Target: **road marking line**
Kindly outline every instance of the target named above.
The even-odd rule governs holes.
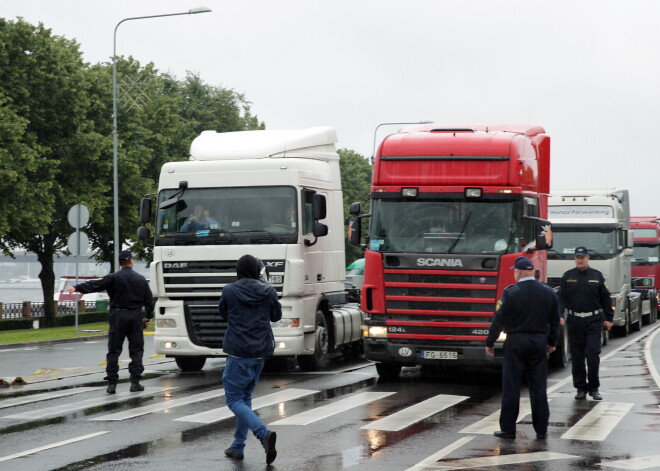
[[[269,424],[270,425],[307,425],[323,419],[346,411],[369,403],[395,394],[395,392],[365,392],[319,407],[286,418]]]
[[[46,408],[34,410],[2,417],[0,419],[40,419],[82,409],[116,403],[143,396],[152,395],[175,388],[170,387],[164,388],[149,387],[141,392],[122,392],[110,395],[106,394],[86,400],[58,405]]]
[[[399,431],[423,420],[433,415],[468,399],[468,396],[461,396],[441,394],[431,398],[366,425],[360,428],[363,429],[389,431]]]
[[[659,375],[651,354],[651,345],[655,337],[660,330],[656,328],[645,344],[644,349],[644,353],[648,369],[657,386],[660,387],[660,375]]]
[[[89,419],[91,421],[119,421],[128,419],[180,406],[199,402],[224,396],[224,390],[215,390],[180,398],[173,399],[162,402],[115,413]]]
[[[623,469],[634,470],[641,470],[660,467],[660,455],[651,455],[653,456],[640,457],[623,460],[617,460],[601,462],[600,466],[614,467]]]
[[[444,448],[440,450],[436,453],[426,458],[420,462],[407,469],[406,471],[421,471],[427,468],[428,465],[435,465],[438,461],[457,449],[461,447],[476,437],[472,436],[473,437],[464,437],[458,440]]]
[[[487,434],[491,434],[496,431],[500,430],[499,420],[501,409],[498,409],[497,411],[481,420],[463,429],[458,433]],[[517,422],[519,422],[531,413],[531,403],[529,398],[520,398],[519,412]]]
[[[91,391],[105,389],[104,387],[81,387],[77,388],[51,392],[37,394],[10,399],[3,399],[0,403],[0,409],[20,405],[63,397]]]
[[[517,464],[564,459],[577,458],[577,456],[550,452],[534,452],[528,453],[502,455],[454,460],[449,461],[445,463],[440,462],[421,468],[412,468],[410,469],[436,471],[441,470],[445,471],[471,469],[482,467],[502,466],[512,464]]]
[[[633,406],[633,403],[608,402],[600,402],[572,427],[560,437],[566,439],[592,441],[603,441],[630,410]]]
[[[252,403],[252,409],[255,410],[291,400],[297,399],[302,397],[319,393],[320,391],[315,390],[297,389],[293,388],[274,393],[254,399]],[[177,421],[192,422],[205,424],[209,424],[228,419],[234,417],[234,415],[227,406],[175,419],[173,420]]]
[[[35,448],[14,454],[5,456],[0,458],[0,462],[5,461],[29,455],[42,451],[58,447],[88,439],[101,435],[106,434],[111,432],[108,431],[102,431],[62,441],[40,447]]]

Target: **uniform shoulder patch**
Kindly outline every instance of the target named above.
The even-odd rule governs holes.
[[[496,311],[502,310],[501,309],[503,305],[503,302],[501,298],[497,301],[495,308]]]

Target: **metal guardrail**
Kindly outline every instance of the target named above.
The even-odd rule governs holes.
[[[0,303],[0,319],[35,318],[40,318],[44,316],[44,302],[32,302],[27,301],[15,303]],[[76,301],[70,301],[68,302],[57,302],[57,313],[62,314],[75,313],[76,309]],[[89,301],[84,303],[84,311],[79,308],[79,312],[97,311],[96,301]]]

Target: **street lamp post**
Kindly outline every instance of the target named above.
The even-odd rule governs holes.
[[[116,271],[119,267],[118,257],[122,247],[119,240],[119,221],[118,182],[118,135],[117,112],[117,65],[116,44],[117,30],[120,25],[126,21],[144,19],[205,13],[211,12],[213,9],[206,7],[197,7],[184,12],[144,16],[125,18],[118,22],[114,30],[113,41],[113,54],[112,58],[113,62],[113,190],[114,224],[114,268]]]
[[[411,122],[388,122],[379,124],[375,129],[374,134],[371,161],[372,165],[374,163],[375,155],[376,140],[377,136],[378,129],[382,126],[389,125],[401,125],[424,124],[429,124],[433,122],[429,120],[423,120],[425,121]]]

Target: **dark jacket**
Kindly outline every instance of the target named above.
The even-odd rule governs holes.
[[[564,308],[578,312],[587,312],[602,309],[604,314],[604,320],[612,322],[614,314],[610,294],[605,284],[604,277],[600,271],[587,266],[586,270],[581,271],[577,267],[567,271],[562,277],[558,293],[561,313],[563,315]]]
[[[153,318],[155,304],[155,300],[153,296],[148,283],[144,277],[129,267],[123,267],[119,271],[109,274],[98,280],[93,280],[75,285],[76,291],[84,294],[102,291],[107,291],[110,298],[110,309],[120,309],[141,310],[143,305],[147,314],[147,318]]]
[[[507,335],[519,333],[528,334],[546,334],[548,338],[547,345],[555,347],[558,339],[560,321],[557,297],[552,289],[548,286],[535,280],[528,279],[509,286],[504,291],[502,297],[497,304],[495,313],[486,342],[486,346],[492,347],[502,331],[506,331]]]
[[[219,303],[219,312],[221,317],[229,323],[223,341],[223,351],[230,355],[243,358],[260,358],[270,356],[274,353],[274,338],[270,322],[275,322],[280,320],[282,316],[282,311],[275,289],[266,283],[250,278],[243,278],[224,287]]]

